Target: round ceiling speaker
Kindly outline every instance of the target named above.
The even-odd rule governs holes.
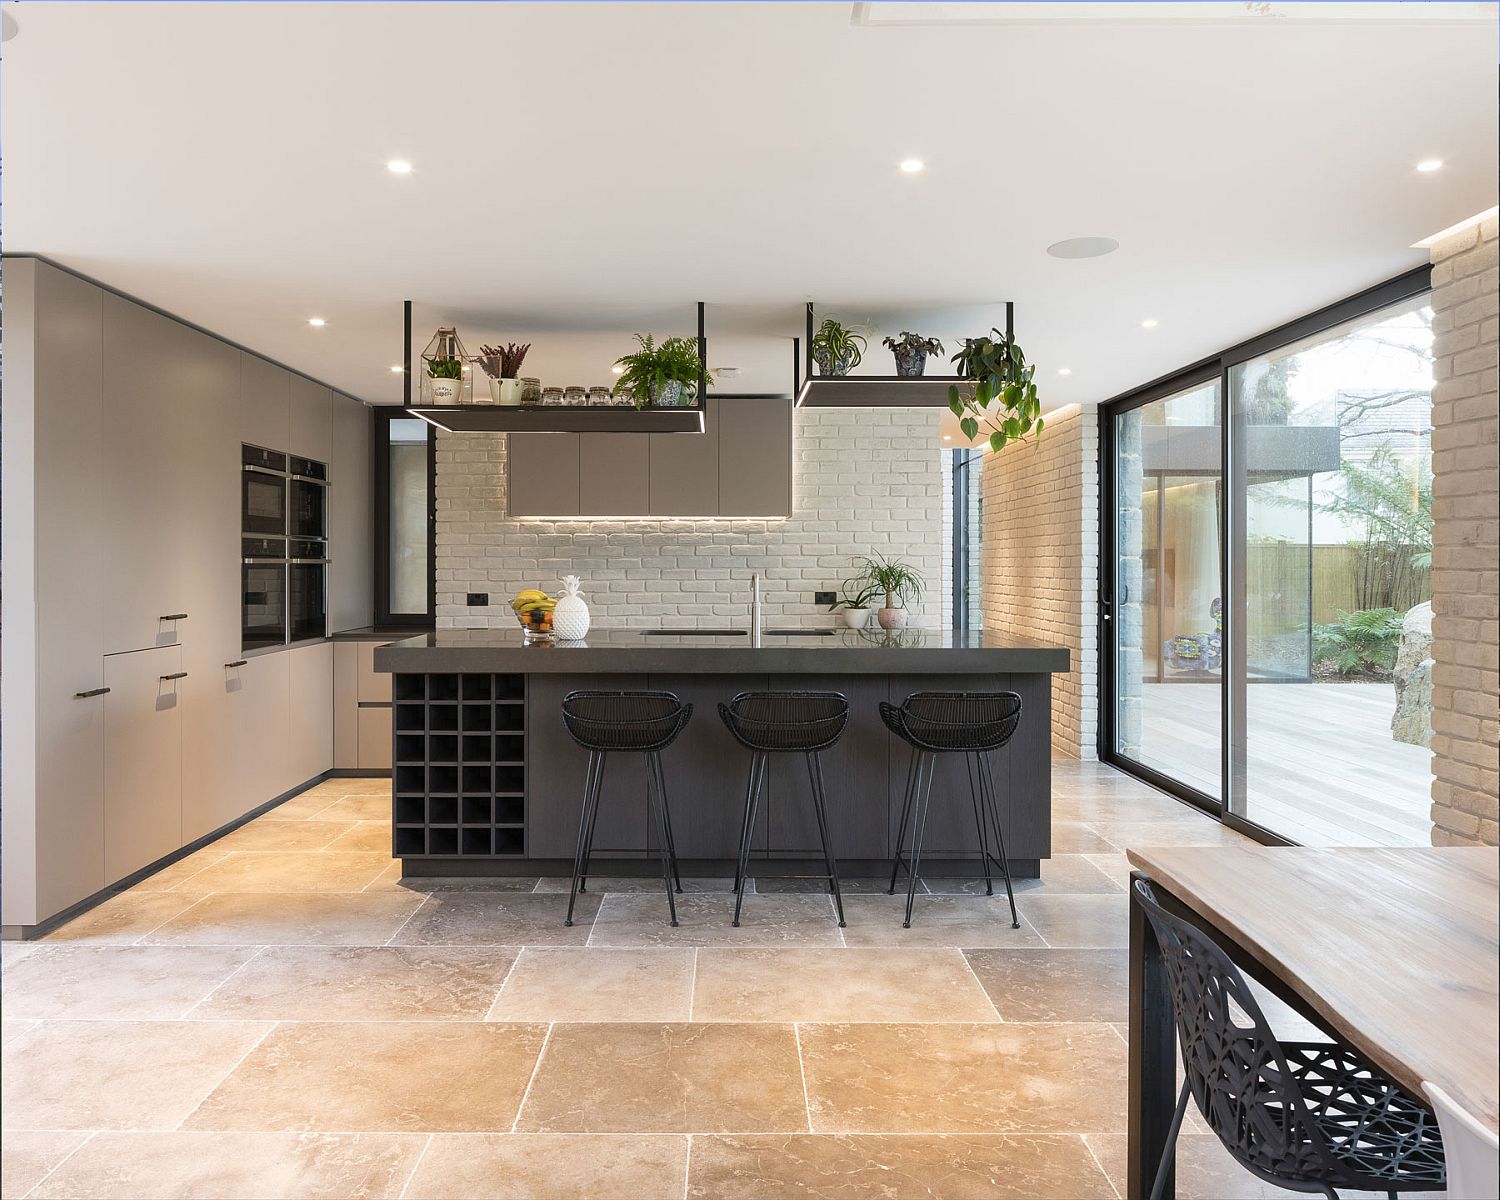
[[[1097,257],[1109,254],[1118,249],[1119,241],[1107,237],[1089,236],[1068,239],[1057,242],[1047,247],[1047,254],[1062,259],[1080,259]]]

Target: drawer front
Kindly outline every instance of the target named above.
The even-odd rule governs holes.
[[[362,770],[389,770],[392,765],[392,711],[390,707],[362,707],[358,709],[358,767]]]

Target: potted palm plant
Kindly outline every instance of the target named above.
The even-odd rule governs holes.
[[[713,384],[704,371],[696,343],[686,337],[668,337],[657,346],[650,334],[636,336],[640,349],[617,360],[615,365],[621,369],[613,390],[616,395],[628,392],[637,408],[687,406],[695,403],[700,379],[709,387]]]
[[[871,585],[875,594],[884,593],[885,605],[876,613],[879,626],[887,631],[898,630],[906,626],[907,616],[904,606],[905,602],[918,600],[923,592],[924,580],[920,572],[908,563],[899,559],[889,559],[879,553],[861,558],[862,569],[858,579]],[[898,607],[898,600],[904,607]]]
[[[919,378],[924,375],[927,356],[944,353],[944,346],[940,340],[922,336],[903,330],[898,338],[887,337],[883,339],[884,346],[892,351],[896,366],[897,375],[904,378]]]
[[[861,362],[867,342],[864,337],[830,317],[823,320],[811,341],[811,353],[823,377],[844,377]]]
[[[488,376],[491,396],[494,403],[502,405],[520,405],[522,384],[517,375],[531,344],[508,343],[503,347],[482,346],[478,361]]]

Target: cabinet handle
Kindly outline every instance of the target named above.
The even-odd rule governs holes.
[[[252,464],[242,464],[242,470],[245,472],[270,476],[284,479],[287,477],[285,471],[278,471]]]
[[[99,688],[74,693],[74,698],[92,698],[108,694],[112,691],[110,687],[101,687]]]
[[[188,613],[175,613],[160,616],[158,621],[178,621],[188,619]]]
[[[248,660],[241,659],[233,662],[225,663],[225,669],[234,669],[241,668],[247,665]]]
[[[331,559],[327,558],[299,558],[285,560],[294,565],[325,565],[331,563]]]
[[[165,681],[173,681],[187,677],[188,673],[185,671],[181,671],[175,673],[160,675],[158,680]]]
[[[328,480],[306,475],[293,473],[289,477],[295,481],[317,485],[323,487],[329,486]]]

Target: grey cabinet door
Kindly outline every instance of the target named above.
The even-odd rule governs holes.
[[[289,738],[288,753],[291,787],[299,786],[333,767],[334,678],[333,643],[324,642],[292,649],[286,653],[289,659]]]
[[[353,769],[359,767],[358,722],[359,714],[358,697],[359,653],[362,643],[341,641],[333,644],[334,654],[334,723],[333,734],[334,756],[333,766],[337,769]]]
[[[289,381],[290,411],[288,449],[290,453],[326,464],[330,462],[332,446],[332,395],[329,389],[298,375],[291,375]]]
[[[241,353],[241,363],[239,431],[242,442],[282,452],[288,452],[290,440],[290,372],[252,354]]]
[[[174,646],[105,656],[103,685],[111,689],[104,699],[104,793],[105,873],[108,883],[119,880],[183,846],[182,825],[180,680],[163,678],[181,671],[181,649]]]
[[[580,490],[578,512],[586,516],[642,516],[650,513],[650,435],[637,433],[587,433],[579,435],[579,468]]]
[[[719,512],[719,478],[718,401],[710,397],[706,407],[704,432],[700,434],[650,434],[649,493],[649,511],[651,515],[681,517],[717,516]]]
[[[792,401],[788,399],[723,400],[719,407],[719,515],[733,517],[788,517],[792,511]]]
[[[507,440],[507,503],[510,516],[567,516],[580,514],[580,435],[568,433],[510,433]]]
[[[285,651],[252,656],[234,675],[236,719],[233,745],[235,790],[234,804],[235,815],[243,814],[290,789],[289,720],[290,685],[289,656]]]
[[[328,496],[329,553],[331,559],[328,576],[329,629],[334,632],[363,627],[373,623],[372,515],[374,507],[370,447],[372,416],[369,409],[357,400],[337,394],[333,396],[333,446],[329,457],[330,481]]]

